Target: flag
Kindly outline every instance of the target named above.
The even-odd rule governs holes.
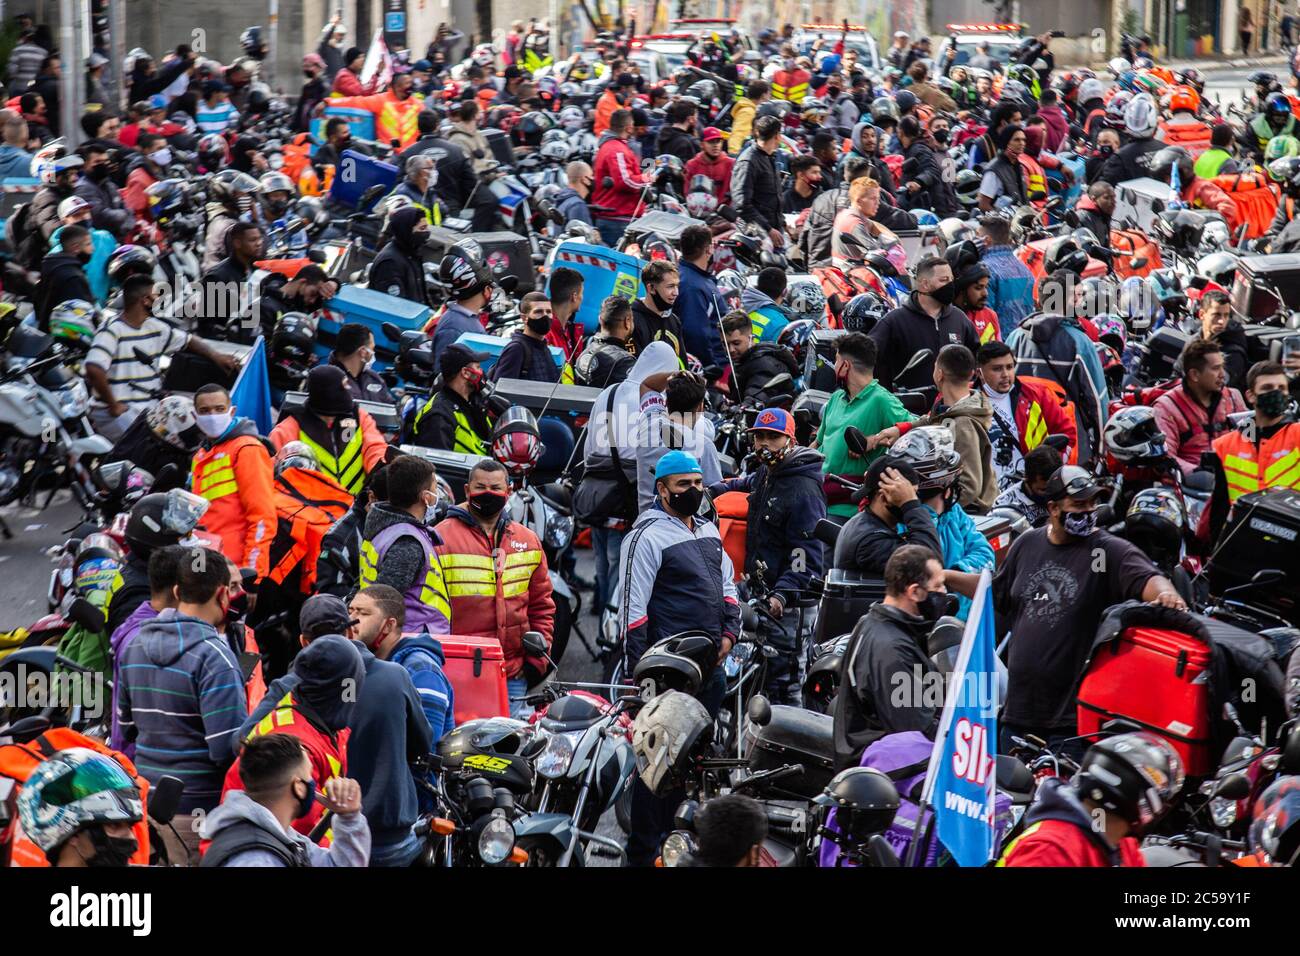
[[[265,339],[260,335],[247,357],[230,394],[232,404],[236,407],[238,415],[251,419],[256,424],[259,434],[268,435],[274,426],[266,351]]]
[[[958,657],[947,691],[935,747],[931,756],[922,803],[931,806],[938,838],[960,866],[981,866],[992,860],[995,849],[995,815],[998,690],[996,639],[990,571],[983,571],[966,625]]]
[[[377,72],[380,80],[375,88],[381,90],[387,88],[391,82],[392,76],[392,60],[383,36],[383,29],[377,29],[375,33],[365,59],[359,79],[364,86]]]
[[[1179,169],[1177,162],[1174,162],[1171,168],[1170,189],[1170,197],[1167,208],[1172,209],[1183,209],[1185,205],[1182,200],[1181,195],[1182,184]]]

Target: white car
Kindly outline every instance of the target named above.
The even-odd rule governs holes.
[[[965,65],[977,54],[979,44],[987,42],[989,46],[988,55],[1002,64],[1004,70],[1024,39],[1017,24],[947,24],[948,39],[938,50],[938,62],[946,64],[946,52],[949,46],[955,47],[957,53],[952,65]]]
[[[876,40],[866,26],[850,24],[846,35],[842,24],[826,23],[804,23],[793,37],[792,41],[798,54],[812,56],[812,46],[819,37],[823,39],[822,49],[831,50],[843,36],[845,43],[845,49],[852,49],[857,52],[859,65],[868,71],[877,72],[881,69],[881,61]]]

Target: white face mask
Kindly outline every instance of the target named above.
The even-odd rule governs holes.
[[[168,166],[172,160],[172,154],[170,148],[165,147],[147,155],[151,161],[159,166],[164,167]]]
[[[196,415],[197,426],[204,434],[211,438],[216,438],[223,434],[229,427],[233,419],[233,410],[215,414],[200,414]]]

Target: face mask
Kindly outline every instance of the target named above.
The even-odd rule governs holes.
[[[947,612],[949,605],[949,596],[946,592],[930,591],[918,604],[918,613],[925,621],[934,621]]]
[[[538,317],[529,318],[526,323],[529,330],[542,336],[551,330],[551,320],[549,316],[542,316]]]
[[[94,254],[91,252],[81,252],[76,254],[76,258],[82,265],[88,264]]]
[[[171,150],[168,148],[164,148],[151,153],[148,158],[157,165],[164,167],[170,164],[172,160]]]
[[[109,837],[102,828],[96,827],[88,830],[91,843],[95,850],[95,855],[85,862],[89,868],[121,868],[127,866],[131,857],[138,847],[135,837]]]
[[[235,597],[231,598],[226,613],[226,621],[227,625],[236,623],[244,617],[248,613],[249,597],[247,592],[242,591]]]
[[[99,182],[103,181],[108,177],[110,170],[108,166],[101,164],[88,172],[87,176],[94,181]]]
[[[1289,393],[1283,389],[1275,389],[1270,391],[1261,393],[1256,397],[1255,407],[1257,412],[1267,417],[1278,417],[1284,413],[1289,403]]]
[[[671,309],[672,305],[655,290],[649,290],[651,300],[660,313],[666,313]]]
[[[933,132],[933,136],[936,142],[942,145],[946,145],[949,141],[950,133],[947,129],[940,129]]]
[[[951,305],[954,301],[956,296],[956,290],[955,283],[950,282],[931,290],[928,294],[942,305],[947,306]]]
[[[1097,515],[1095,509],[1085,512],[1064,513],[1062,521],[1065,531],[1072,536],[1081,538],[1090,536],[1097,529]]]
[[[308,79],[314,79],[315,75],[313,71],[309,70],[303,70],[303,75]]]
[[[467,496],[474,511],[484,517],[492,517],[500,513],[505,506],[508,496],[498,492],[480,492]]]
[[[779,464],[788,453],[789,445],[774,450],[769,448],[761,448],[757,449],[756,454],[760,462],[770,467]]]
[[[368,370],[372,368],[375,361],[375,354],[371,351],[368,356],[363,359],[363,364],[362,366],[364,370]]]
[[[473,370],[467,369],[466,374],[468,377],[468,383],[472,389],[477,389],[481,386],[484,376],[482,369]]]
[[[1108,144],[1098,147],[1097,153],[1101,156],[1108,156],[1112,155],[1114,151],[1114,147]]]
[[[670,492],[668,499],[669,508],[675,513],[684,517],[695,515],[699,508],[703,499],[703,489],[692,487],[680,492]]]
[[[302,798],[298,798],[298,805],[294,814],[294,819],[300,819],[308,815],[311,811],[315,802],[317,788],[314,780],[301,781],[307,784],[307,792],[306,796]]]
[[[222,413],[196,415],[196,421],[199,428],[204,434],[211,438],[216,438],[223,434],[230,425],[233,418],[233,410]]]
[[[796,61],[792,59],[784,59],[784,66],[786,70],[794,70],[796,66]]]

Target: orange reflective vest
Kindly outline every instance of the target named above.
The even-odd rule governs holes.
[[[276,478],[274,499],[279,526],[269,577],[277,584],[283,584],[294,569],[301,566],[300,591],[308,595],[314,590],[317,562],[323,537],[351,506],[354,498],[339,483],[323,473],[299,468],[287,468]]]
[[[1281,428],[1270,437],[1256,444],[1240,429],[1233,430],[1214,440],[1213,447],[1221,462],[1227,479],[1229,501],[1234,502],[1243,495],[1272,488],[1300,488],[1300,423],[1291,423]]]
[[[771,88],[772,98],[780,100],[786,100],[797,104],[802,103],[808,92],[811,75],[808,71],[802,69],[788,70],[783,69],[775,73],[772,79]]]
[[[256,435],[242,434],[196,452],[192,463],[191,490],[209,501],[209,507],[202,520],[202,528],[221,537],[221,552],[238,566],[253,568],[261,580],[269,571],[269,547],[275,531],[275,511],[273,499],[273,465],[264,445]]]
[[[1043,167],[1034,159],[1025,153],[1021,153],[1019,159],[1024,171],[1026,187],[1026,198],[1036,191],[1048,194],[1047,180]],[[1033,205],[1041,207],[1045,202],[1045,198],[1034,202]]]
[[[419,138],[417,118],[424,106],[424,101],[416,96],[409,96],[404,100],[399,101],[391,90],[382,93],[365,96],[354,96],[331,98],[330,107],[349,107],[363,109],[372,113],[375,118],[376,139],[386,145],[396,138],[401,148],[411,145]]]
[[[338,423],[342,447],[326,448],[304,432],[296,418],[288,416],[276,425],[269,437],[274,448],[278,451],[291,441],[301,441],[308,445],[316,456],[322,472],[335,480],[353,496],[363,487],[366,475],[382,462],[387,452],[388,444],[371,416],[363,409],[357,409],[357,420],[342,419]]]

